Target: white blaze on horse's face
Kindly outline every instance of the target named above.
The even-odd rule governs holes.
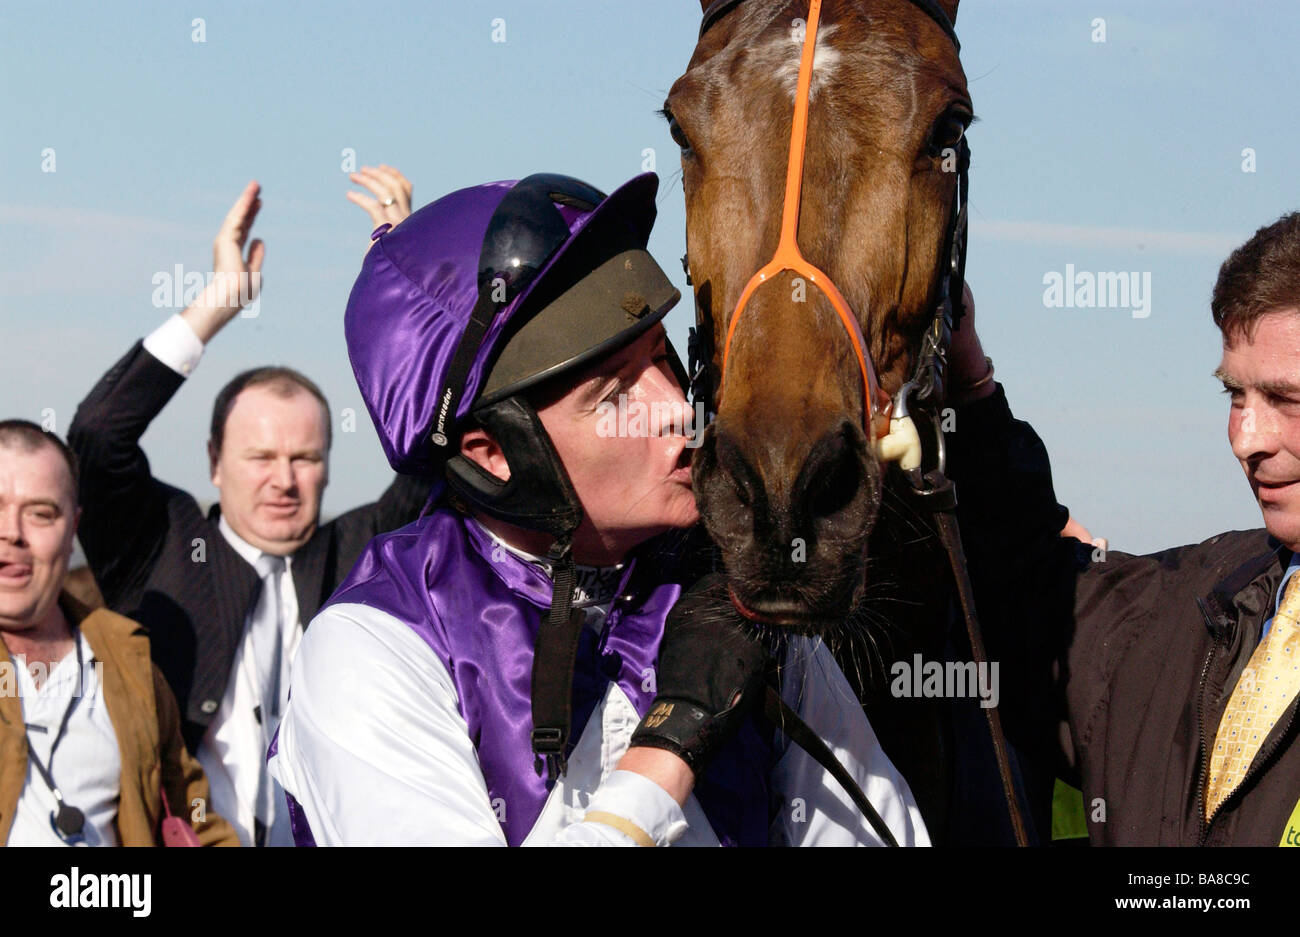
[[[786,36],[777,36],[758,52],[759,59],[768,62],[773,72],[787,89],[792,104],[796,92],[801,57],[805,36],[803,28],[791,27]],[[812,77],[810,87],[810,101],[815,101],[820,90],[834,84],[842,59],[840,52],[831,45],[838,27],[835,23],[821,26],[816,37]]]

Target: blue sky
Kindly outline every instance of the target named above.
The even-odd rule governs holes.
[[[5,3],[0,12],[0,170],[8,185],[0,200],[0,367],[6,377],[0,411],[37,419],[52,410],[60,433],[96,377],[169,312],[152,305],[155,272],[209,269],[211,238],[230,203],[250,177],[263,183],[263,209],[254,232],[267,242],[266,284],[258,319],[237,320],[212,343],[202,365],[144,439],[157,475],[210,500],[203,445],[212,397],[233,372],[269,361],[293,364],[321,382],[336,412],[355,408],[359,431],[335,436],[327,514],[376,496],[389,477],[347,365],[341,314],[369,232],[366,216],[344,198],[343,150],[354,149],[359,163],[396,164],[414,181],[418,205],[458,187],[545,170],[574,174],[608,190],[640,171],[649,149],[664,180],[652,250],[682,289],[683,215],[676,149],[655,111],[690,56],[700,13],[697,3],[557,0],[289,5],[204,1],[197,3]],[[957,25],[979,122],[973,130],[970,279],[977,296],[980,331],[1018,415],[1033,422],[1052,454],[1060,500],[1115,548],[1146,551],[1261,522],[1226,440],[1226,403],[1211,377],[1220,349],[1207,304],[1218,266],[1232,247],[1297,203],[1294,65],[1300,27],[1293,3],[988,1],[963,5]],[[1150,316],[1135,319],[1127,309],[1045,307],[1043,277],[1070,264],[1078,271],[1133,271],[1151,274]],[[685,302],[668,317],[670,334],[683,349],[691,308]],[[205,43],[191,41],[195,17],[204,18]],[[56,172],[41,172],[45,149],[54,149]],[[1245,148],[1255,150],[1255,172],[1241,171]],[[505,20],[506,42],[491,41],[497,18]],[[1106,42],[1092,41],[1097,17],[1105,20]]]

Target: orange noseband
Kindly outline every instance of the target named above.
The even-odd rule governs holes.
[[[867,425],[868,438],[882,438],[889,432],[891,403],[889,395],[880,389],[872,362],[866,350],[861,328],[849,305],[828,275],[806,260],[800,252],[797,241],[811,81],[821,0],[811,0],[802,52],[796,93],[779,244],[771,260],[752,276],[744,289],[730,321],[723,350],[722,375],[724,380],[731,344],[740,316],[756,289],[770,278],[787,269],[804,278],[819,288],[837,313],[848,335],[863,377],[864,397],[864,421]]]

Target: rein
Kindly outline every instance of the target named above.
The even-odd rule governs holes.
[[[863,379],[863,420],[867,436],[881,462],[897,461],[917,503],[934,514],[937,531],[950,563],[972,655],[978,666],[987,661],[956,517],[956,490],[946,475],[946,456],[940,415],[951,333],[961,314],[966,253],[969,146],[964,135],[956,152],[957,187],[940,262],[938,299],[930,326],[924,334],[912,377],[900,387],[895,402],[880,386],[856,316],[829,276],[804,259],[797,242],[811,81],[822,0],[810,0],[796,93],[779,243],[771,260],[750,277],[731,316],[725,338],[718,384],[720,394],[733,337],[740,316],[758,287],[786,269],[816,284],[835,310],[852,345]],[[692,398],[704,401],[706,412],[714,412],[712,365],[714,345],[711,320],[696,301],[696,327],[691,329],[688,350]],[[1012,780],[1006,740],[996,706],[985,709],[1008,814],[1017,845],[1028,846],[1028,836]],[[878,816],[849,776],[829,752],[816,750],[805,731],[793,739],[832,773],[877,828]],[[960,45],[951,21],[934,0],[909,0],[938,25],[960,53]],[[699,39],[744,0],[715,0],[704,10]],[[916,419],[927,422],[935,435],[936,465],[928,471],[923,470],[923,450]],[[689,249],[682,262],[690,284]],[[784,723],[790,727],[792,713],[785,713]]]

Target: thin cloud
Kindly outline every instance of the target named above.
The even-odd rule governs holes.
[[[186,237],[210,240],[220,219],[206,226],[127,214],[44,205],[0,204],[0,222],[74,231],[86,234],[101,234],[114,236],[135,235]]]
[[[1073,225],[1039,221],[971,219],[972,235],[980,238],[1019,243],[1086,248],[1092,247],[1131,250],[1150,250],[1225,256],[1241,243],[1240,237],[1208,232],[1147,229],[1117,226]]]

